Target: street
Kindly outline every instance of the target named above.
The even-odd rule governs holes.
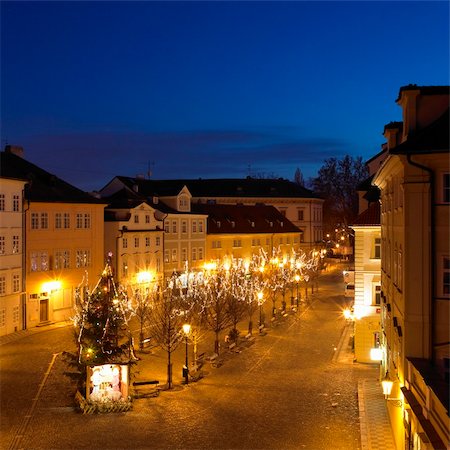
[[[205,377],[197,382],[182,386],[183,345],[174,354],[174,390],[161,392],[159,397],[136,399],[130,412],[122,413],[83,415],[74,409],[74,385],[64,373],[68,368],[58,353],[75,348],[72,327],[58,328],[30,335],[0,347],[1,365],[1,414],[2,448],[49,449],[126,449],[357,449],[361,449],[357,388],[358,379],[376,375],[375,366],[357,364],[337,358],[337,352],[348,350],[348,342],[342,339],[346,323],[341,311],[348,301],[343,295],[342,265],[338,265],[320,277],[319,290],[302,305],[299,311],[269,326],[265,336],[256,335],[252,345],[242,345],[240,353],[223,350],[223,365],[213,368],[207,361],[203,368]],[[166,355],[156,350],[150,353],[137,353],[141,359],[133,369],[141,379],[158,379],[164,384],[166,375]],[[211,354],[213,346],[206,342],[200,350]],[[241,325],[241,336],[246,334],[246,325],[244,321]]]

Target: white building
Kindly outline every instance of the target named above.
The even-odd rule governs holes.
[[[1,177],[0,182],[0,335],[5,335],[25,328],[23,311],[25,307],[24,270],[23,258],[24,252],[23,217],[23,191],[26,181]]]

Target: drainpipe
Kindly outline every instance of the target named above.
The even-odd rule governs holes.
[[[406,155],[409,164],[429,173],[430,193],[430,225],[431,231],[430,235],[431,265],[431,298],[430,321],[430,335],[429,342],[431,353],[431,363],[435,364],[435,350],[434,346],[435,338],[435,328],[434,319],[436,314],[435,309],[435,271],[436,265],[435,260],[436,254],[435,221],[435,176],[434,171],[430,168],[416,162],[411,159],[411,153]]]
[[[27,262],[26,253],[26,212],[29,210],[30,204],[29,200],[26,201],[25,190],[28,186],[28,183],[26,183],[22,192],[22,257],[22,261],[21,300],[22,327],[22,331],[27,329],[27,302],[26,279],[26,260]],[[25,200],[27,205],[24,209],[25,204]]]

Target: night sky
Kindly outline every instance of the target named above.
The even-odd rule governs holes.
[[[264,176],[273,175],[293,179],[295,168],[300,167],[306,179],[313,176],[326,158],[348,154],[368,159],[379,151],[383,142],[383,126],[392,120],[401,120],[401,109],[395,102],[400,86],[412,83],[420,85],[449,85],[449,3],[428,1],[268,2],[1,2],[1,144],[23,145],[26,159],[85,190],[101,189],[113,176],[145,174],[151,169],[153,179]]]

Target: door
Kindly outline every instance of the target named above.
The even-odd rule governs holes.
[[[49,299],[41,299],[40,302],[40,322],[44,322],[48,321],[48,313]]]

